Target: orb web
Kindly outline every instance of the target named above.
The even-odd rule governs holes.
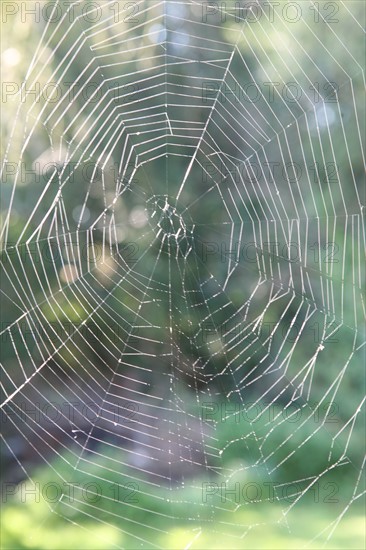
[[[364,228],[361,168],[364,164],[364,91],[362,2],[332,2],[336,15],[321,2],[291,3],[302,9],[300,18],[285,2],[218,3],[195,1],[95,2],[84,12],[82,3],[56,1],[32,32],[40,35],[38,45],[28,53],[25,77],[10,104],[2,170],[2,279],[3,321],[2,401],[4,454],[11,478],[34,487],[38,478],[56,483],[60,491],[46,506],[63,521],[93,534],[106,547],[173,547],[173,529],[181,529],[179,548],[208,548],[216,537],[225,537],[227,546],[240,548],[271,523],[291,534],[301,505],[313,499],[332,504],[325,526],[310,528],[305,547],[330,543],[338,526],[364,494],[364,458],[358,447],[364,424],[363,324]],[[33,471],[41,464],[48,468],[47,478]],[[349,29],[360,39],[347,43]],[[338,480],[347,479],[338,498]]]

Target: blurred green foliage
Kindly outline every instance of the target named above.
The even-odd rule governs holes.
[[[202,518],[202,532],[189,548],[242,548],[244,539],[247,548],[301,548],[319,532],[321,537],[308,548],[318,548],[326,539],[330,523],[346,508],[358,479],[364,453],[364,421],[359,417],[350,421],[364,394],[363,350],[359,346],[365,330],[356,326],[363,305],[353,298],[354,250],[345,240],[352,237],[349,225],[327,225],[322,227],[324,242],[334,241],[340,247],[340,261],[333,264],[331,278],[337,298],[342,294],[342,323],[335,317],[338,341],[318,355],[311,394],[317,412],[304,426],[284,421],[270,432],[265,417],[253,423],[229,420],[215,424],[218,447],[224,450],[221,461],[228,472],[240,471],[239,464],[256,462],[249,440],[254,437],[265,456],[271,456],[271,449],[280,449],[257,475],[281,483],[318,475],[329,467],[329,450],[332,446],[332,463],[340,461],[346,445],[349,462],[322,475],[320,483],[336,482],[340,488],[340,502],[330,511],[326,503],[314,504],[306,493],[291,513],[291,534],[287,531],[280,505],[244,506],[235,511],[203,506],[199,496],[204,479],[197,480],[197,489],[183,488],[172,505],[167,487],[155,487],[153,493],[148,480],[139,482],[138,506],[124,507],[119,517],[115,502],[105,500],[88,514],[88,507],[58,504],[51,515],[45,502],[21,504],[15,496],[4,507],[3,548],[112,548],[116,545],[135,549],[137,536],[163,548],[182,548],[195,537],[193,519]],[[305,91],[316,82],[321,90],[329,80],[339,85],[338,104],[327,103],[330,120],[339,108],[347,129],[347,146],[340,125],[318,127],[309,141],[303,133],[304,113],[312,109],[308,99],[289,107],[276,100],[276,114],[285,125],[298,121],[286,134],[295,142],[300,131],[304,150],[291,151],[293,160],[304,158],[324,164],[336,157],[342,185],[331,184],[321,177],[313,187],[314,197],[307,190],[304,175],[298,186],[304,189],[305,212],[311,220],[358,214],[357,189],[362,198],[363,170],[354,115],[357,107],[358,123],[364,125],[363,82],[358,67],[363,65],[363,49],[344,6],[340,6],[339,21],[334,32],[312,24],[312,12],[297,26],[284,23],[277,27],[265,20],[245,26],[245,38],[238,39],[237,24],[227,21],[215,29],[215,41],[228,47],[237,42],[241,57],[235,56],[230,72],[242,83],[254,79],[259,82],[296,79]],[[142,205],[140,195],[126,192],[118,199],[114,212],[127,232],[119,247],[135,240],[146,253],[139,265],[140,281],[135,288],[129,278],[110,292],[124,273],[109,255],[106,262],[96,262],[90,275],[86,258],[82,260],[84,275],[93,290],[92,298],[64,285],[61,293],[58,278],[62,265],[61,257],[46,263],[46,280],[41,265],[50,252],[46,245],[34,251],[37,267],[28,271],[28,282],[45,323],[71,321],[99,328],[100,342],[90,347],[79,337],[52,357],[69,374],[96,360],[110,344],[115,330],[106,311],[117,314],[121,329],[129,336],[146,291],[146,284],[160,248],[127,221],[133,209]],[[175,322],[180,325],[174,336],[188,362],[209,357],[199,373],[213,378],[213,393],[217,401],[239,387],[244,374],[256,366],[264,351],[260,343],[243,368],[234,368],[235,376],[228,381],[215,375],[225,369],[229,355],[212,352],[209,342],[192,342],[208,312],[218,327],[226,323],[230,310],[222,308],[226,299],[219,295],[211,312],[205,302],[218,291],[213,282],[205,296],[201,284],[212,271],[219,282],[225,280],[228,264],[211,257],[205,265],[198,265],[194,253],[181,262],[189,289],[200,294],[189,310],[182,299],[182,284],[177,267],[173,277],[172,290]],[[147,67],[138,48],[149,47],[152,56],[161,55],[161,45],[152,43],[148,33],[153,17],[161,15],[161,6],[156,3],[156,8],[141,12],[141,26],[132,32],[127,23],[107,27],[97,36],[90,37],[66,72],[70,81],[88,77],[91,70],[82,73],[93,56],[92,47],[103,39],[116,38],[119,32],[129,32],[126,69],[111,64],[96,72],[96,80],[107,78],[132,86],[138,70]],[[22,158],[29,170],[42,154],[59,146],[71,151],[76,147],[80,125],[87,124],[93,107],[76,98],[71,108],[57,125],[39,123]],[[44,25],[16,20],[14,25],[3,25],[3,49],[15,47],[21,56],[19,64],[3,68],[3,80],[22,84]],[[190,209],[191,219],[204,221],[195,231],[194,251],[207,241],[230,243],[230,229],[221,224],[228,219],[218,194],[210,193]],[[187,159],[173,156],[156,159],[135,174],[136,187],[143,196],[152,184],[155,195],[166,193],[166,173],[175,187],[187,171]],[[13,244],[18,240],[51,174],[43,174],[38,181],[18,185],[7,239]],[[74,480],[80,483],[105,475],[109,447],[103,448],[102,456],[85,475],[67,466],[68,454],[35,472],[34,480]],[[83,30],[75,25],[66,42],[61,41],[66,29],[58,28],[38,60],[44,67],[40,81],[44,84]],[[362,510],[350,510],[327,548],[361,548],[364,540]],[[227,291],[233,316],[250,295],[259,275],[251,266],[239,269]],[[106,197],[113,198],[115,180],[112,171],[107,171],[91,185],[87,205],[93,222],[105,208]],[[28,353],[20,334],[14,343],[21,354],[14,358],[14,345],[8,340],[3,343],[3,359],[17,387],[23,380],[17,361],[28,363]],[[215,145],[236,159],[238,138],[236,130],[222,112]],[[318,344],[307,333],[295,348],[288,370],[289,376],[311,359]],[[199,164],[193,165],[189,182],[181,197],[183,205],[190,204],[207,190]],[[154,319],[155,331],[149,330],[149,339],[165,340],[170,307],[152,305],[147,315]],[[77,168],[72,185],[64,186],[63,204],[84,205],[86,180]],[[19,308],[14,307],[15,294],[11,283],[13,275],[3,283],[2,320],[9,325],[19,317]],[[221,64],[210,62],[210,53],[202,48],[197,86],[223,72]],[[19,250],[38,227],[53,200],[52,193],[46,194],[23,236]],[[2,120],[2,157],[12,131],[17,101],[10,99]],[[183,104],[173,109],[175,118],[202,124],[208,119],[206,108],[193,110]],[[266,227],[268,219],[255,199],[246,205],[236,204],[243,219],[260,214],[259,227]],[[267,387],[253,383],[233,403],[260,401]],[[186,36],[199,30],[201,40],[212,38],[212,27],[192,24],[186,17],[179,30]],[[170,259],[165,248],[154,273],[154,280],[167,285]],[[23,126],[16,125],[8,160],[17,163],[23,143]],[[172,89],[181,82],[191,85],[189,69],[183,64],[166,77]],[[314,283],[314,322],[324,323],[324,315],[333,315],[321,308],[323,288]],[[112,218],[95,226],[94,245],[108,252],[111,244],[105,241],[105,230]],[[87,246],[87,227],[71,217],[69,232]],[[3,255],[4,265],[11,272],[7,254],[11,254],[13,272],[22,277],[22,262],[11,249]],[[5,218],[12,191],[12,180],[1,186],[3,218]],[[285,305],[278,299],[267,312],[269,322],[280,319]],[[299,292],[283,321],[288,322],[297,315],[303,296]],[[278,140],[272,136],[265,149],[269,159],[278,159]],[[354,19],[362,20],[365,9],[362,2],[349,2]],[[26,124],[32,125],[45,105],[35,103]],[[118,165],[124,142],[116,143],[110,165]],[[147,509],[155,511],[154,531],[145,527]],[[132,97],[143,102],[150,93],[142,84]],[[46,222],[36,240],[45,243],[51,226]],[[92,160],[108,145],[108,134],[101,138]],[[279,332],[272,341],[273,358],[283,342]],[[329,404],[334,402],[336,423],[327,420]],[[193,391],[185,406],[195,411],[197,397]],[[132,127],[129,144],[141,145],[141,140]],[[121,476],[111,472],[110,478],[101,483],[121,483]],[[291,397],[287,390],[279,400],[280,411]],[[151,74],[161,74],[158,61],[151,61]],[[41,119],[51,116],[55,104],[48,104]],[[319,271],[319,262],[315,255],[308,271]],[[146,357],[140,355],[133,364],[146,368]],[[282,358],[291,351],[292,341],[284,343]],[[162,99],[151,97],[149,105],[152,111]],[[148,294],[158,300],[160,289],[155,286]],[[252,152],[241,143],[243,161]],[[269,111],[265,124],[275,124],[275,117]],[[103,301],[105,309],[94,315],[96,304]],[[85,163],[82,147],[74,159]],[[248,224],[247,239],[253,239],[253,227]],[[192,152],[188,142],[182,151],[189,157]],[[108,366],[99,363],[101,371],[108,376]],[[317,224],[308,231],[317,239]],[[232,351],[233,367],[241,364]],[[296,211],[290,208],[290,218],[297,219]],[[41,360],[35,347],[31,352],[37,360]],[[304,323],[304,308],[297,321]],[[246,527],[255,526],[241,539]],[[174,41],[174,30],[168,30],[168,36]],[[117,102],[122,113],[129,108]],[[299,288],[299,274],[292,283]],[[149,381],[149,374],[142,374],[141,380]],[[105,50],[109,56],[113,53],[112,45]],[[13,385],[5,379],[7,392]],[[167,55],[180,55],[173,48]],[[229,199],[226,186],[222,197]],[[173,92],[171,102],[179,102]],[[262,308],[261,299],[253,307]],[[53,189],[59,182],[56,173]]]

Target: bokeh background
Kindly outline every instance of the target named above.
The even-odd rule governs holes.
[[[364,193],[364,2],[148,2],[2,2],[2,241],[1,309],[2,385],[2,488],[3,548],[320,548],[361,548],[364,544],[364,330],[362,238]],[[240,243],[241,256],[233,262],[234,243]],[[293,244],[294,257],[286,255],[288,242]]]

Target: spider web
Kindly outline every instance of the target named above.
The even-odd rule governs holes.
[[[364,165],[364,90],[362,8],[361,2],[336,2],[338,24],[322,2],[291,3],[302,7],[300,18],[283,3],[213,3],[196,1],[98,2],[83,11],[83,3],[56,1],[32,32],[41,35],[6,122],[3,171],[2,282],[4,359],[2,363],[2,411],[4,415],[4,453],[10,459],[12,480],[32,479],[34,463],[47,464],[52,480],[64,488],[48,508],[74,525],[100,525],[100,539],[111,547],[164,547],[163,537],[177,525],[185,525],[180,547],[203,548],[207,533],[225,537],[229,547],[242,547],[250,533],[259,533],[267,523],[279,524],[290,534],[297,509],[317,492],[332,489],[335,479],[347,479],[327,525],[309,533],[308,545],[328,542],[351,506],[362,497],[364,458],[358,451],[364,421],[363,331],[364,233],[360,165]],[[91,484],[88,499],[77,485],[71,497],[69,487],[75,480]],[[348,31],[359,36],[357,51],[347,44]],[[123,498],[116,498],[115,487],[124,489]]]

